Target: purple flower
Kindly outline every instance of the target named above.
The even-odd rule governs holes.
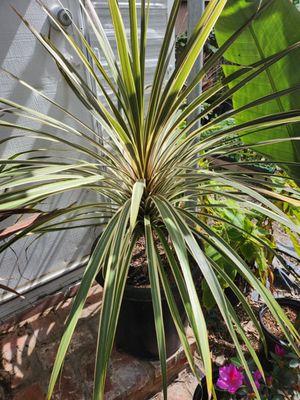
[[[277,344],[275,346],[275,354],[281,357],[284,357],[286,353],[285,349],[284,348]]]
[[[259,381],[262,377],[262,375],[259,370],[256,370],[253,374],[254,381],[257,388],[258,390],[260,387],[260,383]]]
[[[256,385],[257,389],[261,388],[260,387],[260,379],[262,379],[262,375],[259,370],[256,370],[256,371],[252,373],[255,385]],[[251,384],[249,379],[248,376],[245,376],[244,383],[250,388],[251,388]]]
[[[232,394],[233,394],[242,386],[244,377],[243,375],[235,365],[231,364],[228,365],[220,368],[219,371],[219,377],[217,381],[217,386],[221,389],[225,390]]]

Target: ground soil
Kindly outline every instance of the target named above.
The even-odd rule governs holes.
[[[236,356],[236,347],[233,343],[230,335],[223,319],[217,308],[216,308],[208,312],[205,312],[205,315],[209,333],[209,340],[211,345],[212,357],[213,361],[217,364],[222,364],[229,359]],[[260,348],[259,334],[254,325],[244,310],[241,304],[240,304],[234,308],[242,326],[251,344],[257,353]],[[251,293],[248,293],[247,300],[257,317],[259,312],[260,307],[262,304],[258,301],[253,301],[251,297]],[[244,344],[242,347],[245,352],[247,352],[247,348]]]
[[[145,242],[145,238],[143,235],[137,242],[134,249],[131,263],[129,269],[127,280],[127,284],[133,286],[143,288],[150,287],[150,280],[148,268],[148,261],[146,253]],[[155,241],[161,261],[168,278],[168,280],[171,286],[175,285],[174,275],[171,269],[166,255],[164,251],[163,247],[159,241],[155,239]],[[193,261],[191,257],[189,258],[192,274],[194,279],[199,281],[201,273],[198,267],[193,267]],[[178,263],[178,261],[175,252],[173,250],[173,254]],[[169,244],[171,251],[172,249],[172,245],[170,241]],[[195,282],[196,286],[197,288],[197,282]],[[201,246],[201,243],[198,244]]]
[[[127,280],[127,284],[137,287],[150,287],[150,281],[148,269],[148,262],[146,253],[145,242],[145,237],[141,237],[137,242],[134,249],[132,259],[130,266]],[[156,243],[157,247],[162,263],[164,266],[169,278],[172,279],[172,274],[169,267],[168,261],[161,244],[157,240]]]
[[[285,338],[285,336],[278,324],[269,310],[266,310],[266,311],[263,316],[263,322],[265,326],[276,338],[280,339],[280,340]],[[295,310],[290,307],[286,306],[282,306],[282,308],[287,316],[294,326],[296,325],[296,321],[300,318],[300,314]]]

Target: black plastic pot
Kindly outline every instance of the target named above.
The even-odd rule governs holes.
[[[275,350],[275,346],[278,345],[284,348],[288,348],[288,343],[285,341],[278,338],[272,333],[271,333],[265,325],[263,319],[265,313],[268,309],[267,306],[262,306],[259,313],[259,318],[260,324],[264,333],[268,350],[268,352],[274,352]],[[282,306],[287,306],[300,312],[300,301],[295,299],[287,298],[276,298],[277,302]]]
[[[238,305],[240,301],[234,292],[230,287],[229,287],[224,290],[226,291],[224,291],[227,297],[227,298],[232,306],[234,307]]]
[[[150,287],[137,287],[126,285],[124,293],[117,328],[115,340],[116,348],[143,359],[154,360],[158,360],[159,358],[155,327],[153,307]],[[162,293],[162,305],[164,325],[166,341],[166,346],[167,358],[175,353],[180,348],[180,340],[165,298]],[[178,292],[173,292],[176,301],[179,313],[185,326],[187,326],[187,319],[181,299]],[[103,287],[103,280],[102,276],[97,276],[96,280]]]
[[[206,379],[204,376],[201,381],[201,385],[199,385],[197,386],[193,396],[193,400],[208,400],[208,395],[207,388]],[[213,372],[213,382],[216,382],[218,378],[218,370],[214,369]]]
[[[202,389],[204,389],[204,386],[201,387],[199,384],[196,388],[196,389],[193,396],[193,400],[207,400],[208,398],[207,391]]]
[[[157,343],[152,299],[150,287],[138,287],[127,285],[125,288],[116,332],[115,341],[116,348],[143,359],[152,360],[158,360],[159,356]],[[168,358],[179,349],[181,343],[166,300],[163,292],[161,292],[162,302],[162,308],[165,334],[166,344],[166,352]],[[180,317],[185,328],[188,326],[188,320],[185,311],[178,289],[174,286],[173,293]],[[199,281],[201,276],[200,269],[197,267],[191,270],[195,282]],[[103,288],[104,282],[101,272],[96,276],[96,280]],[[195,236],[196,240],[203,250],[203,245],[200,239]],[[191,266],[194,261],[191,259]]]

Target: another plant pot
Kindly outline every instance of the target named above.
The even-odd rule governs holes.
[[[234,291],[229,287],[227,287],[224,292],[225,292],[227,298],[232,306],[234,307],[238,305],[240,301],[239,300]]]
[[[207,389],[206,388],[206,387],[204,388],[204,383],[202,387],[199,385],[197,386],[193,396],[193,400],[208,400],[208,398],[207,391],[203,389]]]
[[[150,287],[137,287],[127,285],[125,289],[118,322],[115,340],[116,348],[138,357],[150,360],[158,360],[159,358],[155,327],[153,307]],[[162,304],[165,334],[166,340],[166,352],[168,358],[180,348],[180,340],[165,298],[162,293]],[[174,295],[181,318],[185,326],[187,326],[187,319],[183,305],[178,292],[174,291]],[[103,287],[103,280],[102,276],[97,276],[96,280]]]
[[[237,275],[234,281],[234,282],[236,285],[240,290],[245,297],[246,295],[249,290],[249,284],[239,275]],[[239,298],[237,297],[235,293],[231,287],[227,287],[225,290],[225,295],[226,293],[227,298],[233,307],[237,306],[240,302]]]
[[[197,385],[196,389],[193,396],[193,400],[208,400],[208,395],[207,388],[206,379],[204,376],[201,381],[201,385]],[[216,382],[218,378],[219,372],[218,374],[218,370],[214,369],[213,372],[213,382]]]
[[[284,340],[280,339],[273,334],[265,325],[263,317],[268,309],[268,307],[266,306],[262,306],[259,313],[259,321],[265,336],[268,350],[268,352],[275,352],[275,346],[277,345],[286,348],[288,347],[288,343]],[[300,312],[300,301],[295,299],[285,298],[278,298],[277,301],[280,305],[281,306],[287,306],[291,308],[297,310],[295,311]]]

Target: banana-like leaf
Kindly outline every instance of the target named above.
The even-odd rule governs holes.
[[[273,0],[259,15],[255,15],[267,1],[229,0],[216,26],[216,32],[217,42],[221,45],[254,14],[254,18],[249,27],[244,31],[230,48],[223,54],[228,63],[222,67],[226,75],[276,53],[295,43],[300,40],[300,32],[297,28],[300,24],[300,13],[290,0]],[[300,50],[297,50],[269,68],[236,92],[233,97],[234,108],[239,108],[264,96],[274,94],[278,91],[286,89],[300,83],[300,76],[297,72],[300,61]],[[245,122],[261,116],[293,109],[300,108],[299,90],[279,98],[272,98],[266,103],[241,112],[235,117],[238,122]],[[254,149],[273,160],[284,162],[300,161],[300,142],[287,142],[279,144],[275,143]],[[258,130],[243,138],[246,143],[254,143],[260,141],[277,138],[293,138],[298,136],[300,124],[291,125],[287,124],[283,126],[271,129]],[[288,167],[296,179],[300,178],[299,168]]]

